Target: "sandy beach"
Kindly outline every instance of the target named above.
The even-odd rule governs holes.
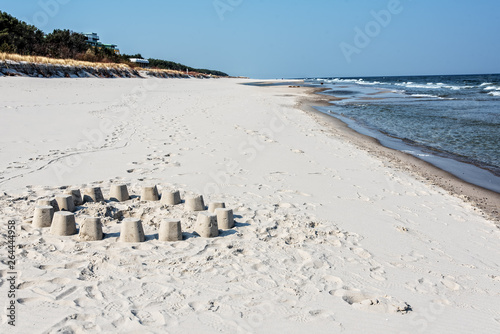
[[[276,333],[494,333],[500,330],[500,231],[495,220],[500,205],[498,194],[474,189],[477,197],[471,201],[469,190],[461,196],[455,180],[426,166],[423,173],[416,173],[413,164],[384,149],[361,145],[362,139],[311,110],[311,89],[282,86],[263,87],[244,85],[252,80],[236,79],[52,79],[0,77],[0,206],[2,258],[0,262],[0,299],[5,310],[9,306],[8,221],[16,221],[16,333]],[[35,206],[39,199],[49,199],[68,190],[100,186],[106,199],[112,184],[126,184],[133,198],[127,202],[84,203],[76,212],[77,225],[85,215],[101,217],[105,236],[102,241],[84,242],[77,236],[59,237],[30,225]],[[236,226],[209,240],[193,234],[197,213],[185,211],[184,204],[168,207],[158,202],[141,202],[137,197],[146,185],[157,185],[160,190],[179,190],[183,198],[201,193],[206,202],[223,202],[234,211]],[[147,240],[142,243],[125,243],[118,240],[122,218],[141,218]],[[167,218],[181,219],[184,240],[175,242],[158,241],[158,223]],[[7,312],[2,312],[0,333],[9,330]]]

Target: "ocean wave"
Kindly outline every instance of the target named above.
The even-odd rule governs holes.
[[[333,79],[323,80],[327,83],[352,83],[362,85],[375,85],[384,84],[384,83],[377,81],[366,81],[363,79],[344,79],[337,78]]]
[[[431,99],[448,100],[456,100],[455,98],[443,97],[435,95],[427,94],[411,94],[410,97],[417,98],[426,98]]]
[[[412,82],[404,82],[402,83],[396,83],[393,85],[400,86],[409,88],[422,89],[446,89],[457,90],[473,88],[476,86],[461,86],[447,85],[443,83],[434,83],[420,84]]]
[[[425,83],[408,81],[409,82],[372,81],[366,80],[362,78],[356,79],[349,79],[334,78],[330,79],[315,79],[315,80],[324,82],[330,84],[353,84],[369,86],[380,85],[401,87],[405,88],[414,89],[420,89],[431,90],[446,89],[456,91],[463,90],[467,89],[480,88],[487,90],[500,90],[500,86],[495,86],[496,84],[488,82],[483,83],[479,85],[456,85],[447,83],[439,82],[429,82]]]
[[[367,85],[375,85],[382,84],[381,82],[377,81],[372,82],[368,81],[361,80],[363,81],[358,82],[358,84]]]
[[[423,98],[440,98],[439,96],[427,94],[413,94],[409,96],[412,96],[410,97]]]
[[[488,95],[498,97],[500,96],[500,91],[492,91],[488,93]]]
[[[326,83],[351,83],[361,85],[392,85],[401,87],[423,89],[448,89],[457,90],[470,88],[474,88],[476,86],[459,86],[447,85],[443,83],[432,83],[422,84],[411,82],[396,83],[392,82],[368,81],[363,80],[365,79],[344,79],[337,78],[325,80]]]

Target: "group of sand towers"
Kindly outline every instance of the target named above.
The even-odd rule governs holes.
[[[75,213],[76,207],[88,202],[101,202],[105,201],[101,188],[97,187],[85,188],[83,193],[78,189],[67,189],[63,195],[57,195],[53,200],[39,200],[35,209],[32,224],[35,228],[49,227],[52,234],[60,236],[69,236],[77,233]],[[198,195],[184,198],[185,211],[198,212],[196,225],[194,230],[199,236],[207,238],[218,237],[219,229],[230,229],[234,227],[234,219],[232,209],[225,208],[225,204],[221,202],[210,203],[207,211],[202,196]],[[122,220],[119,242],[145,242],[145,236],[141,220],[134,218],[126,218]],[[79,236],[82,241],[95,241],[103,239],[102,223],[100,218],[85,216],[79,221]],[[142,188],[140,201],[161,201],[162,205],[173,206],[181,203],[180,191],[170,191],[166,190],[162,192],[161,200],[156,186],[147,186]],[[177,241],[182,240],[182,232],[181,221],[177,219],[165,219],[160,222],[158,237],[159,241]],[[109,200],[123,202],[131,199],[126,185],[111,185]]]

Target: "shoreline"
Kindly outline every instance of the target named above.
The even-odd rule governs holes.
[[[401,151],[387,147],[381,144],[378,139],[359,133],[351,128],[341,120],[333,116],[327,115],[314,108],[317,106],[330,106],[329,102],[343,99],[320,94],[328,88],[315,88],[305,87],[308,98],[302,98],[299,102],[300,108],[309,114],[320,124],[327,127],[332,133],[342,136],[350,142],[354,144],[359,148],[384,161],[388,166],[403,170],[417,177],[422,181],[434,185],[438,186],[452,195],[458,197],[471,204],[482,212],[485,217],[495,222],[500,229],[500,194],[465,181],[450,173],[423,160]]]

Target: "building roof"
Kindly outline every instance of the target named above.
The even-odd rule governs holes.
[[[129,60],[134,63],[149,64],[149,61],[145,59],[137,58],[130,58]]]

